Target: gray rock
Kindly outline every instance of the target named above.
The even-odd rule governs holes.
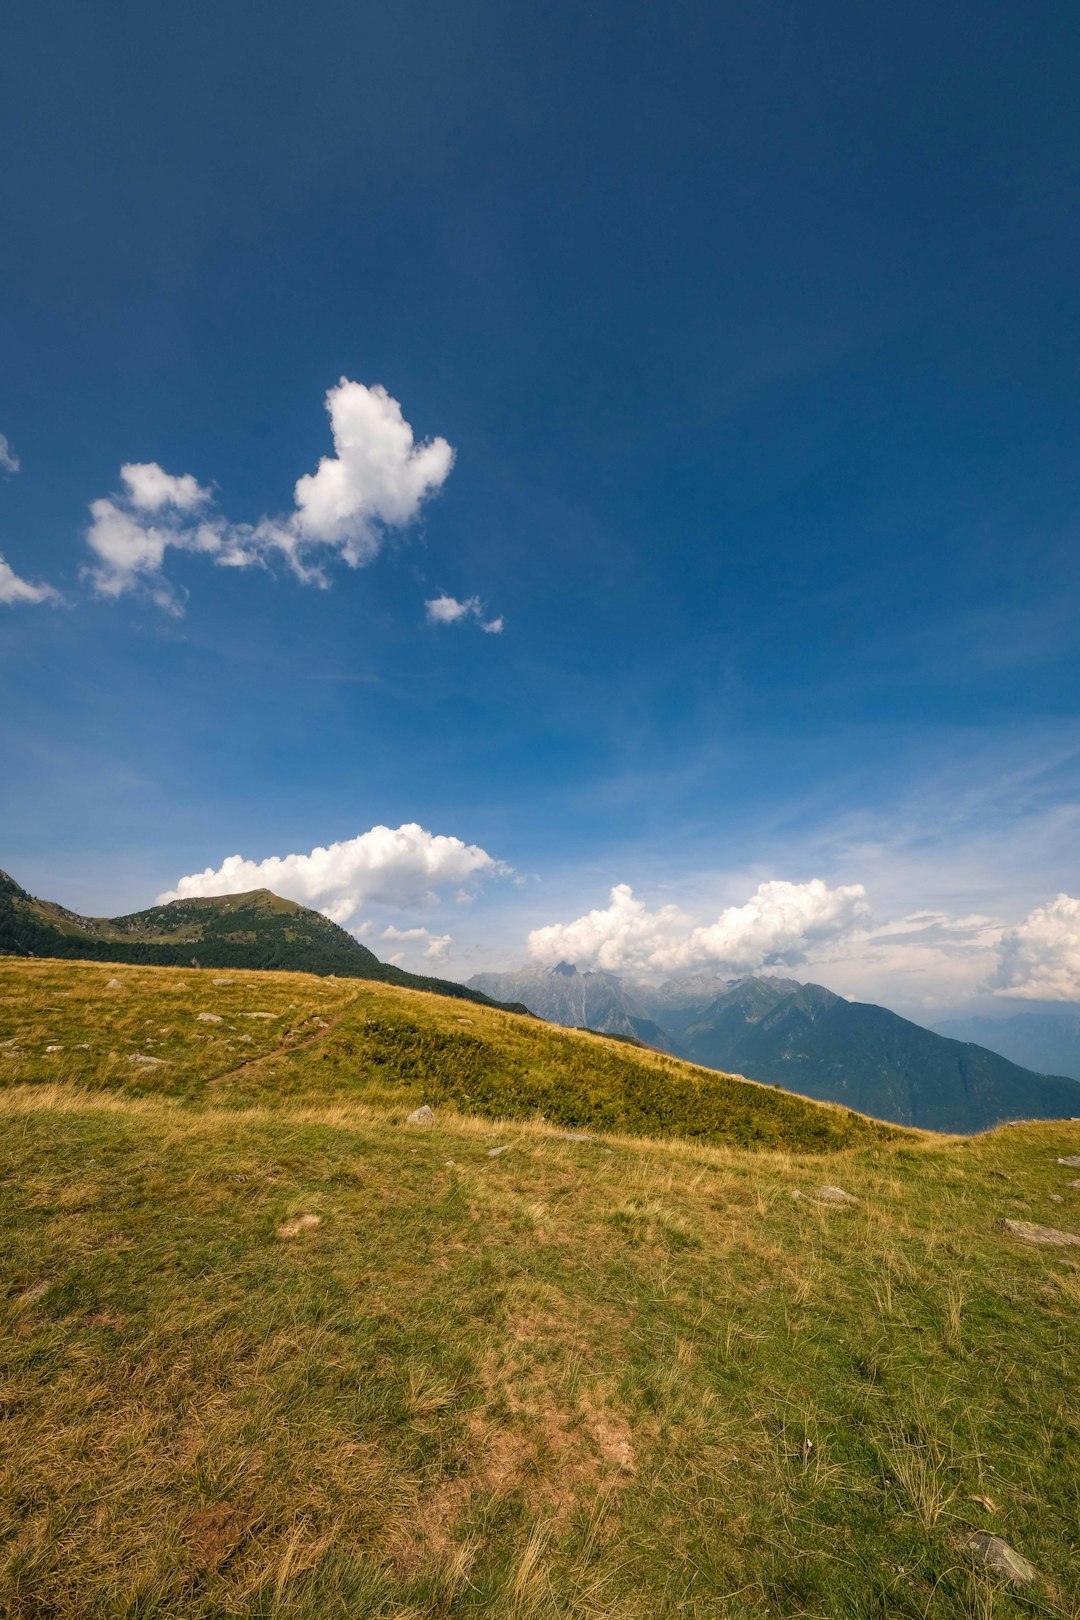
[[[223,1018],[219,1015],[204,1011],[196,1014],[196,1021],[207,1023],[219,1024],[223,1022]]]
[[[114,977],[107,982],[107,988],[112,989],[122,989],[123,987],[122,981]]]
[[[496,1157],[508,1151],[509,1145],[501,1145],[488,1150],[488,1157]]]
[[[232,978],[228,977],[215,977],[212,982],[216,986],[226,986],[230,985],[234,982]]]
[[[1076,1178],[1068,1183],[1069,1187],[1075,1189],[1080,1189],[1080,1178]]]
[[[595,1140],[591,1134],[584,1132],[578,1132],[569,1131],[557,1133],[561,1139],[572,1142],[589,1142]]]
[[[407,1116],[406,1123],[413,1125],[429,1125],[434,1123],[435,1115],[432,1109],[427,1105],[422,1105]]]
[[[819,1203],[842,1205],[854,1205],[860,1202],[857,1198],[839,1187],[826,1185],[817,1189],[814,1196]]]
[[[1067,1167],[1080,1169],[1080,1155],[1074,1155],[1072,1156],[1058,1157],[1055,1162],[1059,1165]]]
[[[162,1066],[168,1061],[158,1057],[141,1054],[132,1054],[129,1058],[130,1062],[144,1066]]]
[[[1055,1193],[1049,1194],[1049,1201],[1050,1201],[1056,1204],[1064,1204],[1064,1199],[1062,1195]]]
[[[1066,1232],[1029,1222],[1002,1218],[997,1223],[1000,1228],[1022,1239],[1033,1243],[1080,1247],[1080,1235]]]
[[[983,1565],[1016,1584],[1023,1585],[1029,1584],[1036,1579],[1036,1570],[1025,1558],[1000,1537],[985,1531],[974,1531],[966,1537],[965,1545]]]

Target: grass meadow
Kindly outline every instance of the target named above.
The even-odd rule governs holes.
[[[1025,1244],[996,1225],[1004,1215],[1080,1232],[1080,1173],[1054,1161],[1080,1152],[1080,1122],[1030,1124],[963,1140],[902,1131],[600,1039],[409,991],[277,974],[232,974],[0,961],[0,1314],[0,1613],[20,1620],[509,1617],[513,1620],[757,1620],[1080,1616],[1080,1249]],[[1033,1586],[1010,1587],[975,1562],[964,1541],[974,1528],[997,1532],[1037,1567]],[[859,1202],[830,1208],[807,1196],[824,1183],[842,1186]],[[436,1108],[433,1127],[405,1123],[420,1101]]]

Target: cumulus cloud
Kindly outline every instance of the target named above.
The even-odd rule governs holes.
[[[999,964],[993,987],[997,995],[1021,999],[1068,1001],[1080,1001],[1080,900],[1060,892],[1054,900],[1036,909],[1018,926],[1004,932],[999,945]]]
[[[167,550],[208,553],[218,566],[241,568],[282,559],[300,580],[325,586],[328,582],[321,559],[335,556],[354,569],[374,560],[387,532],[413,522],[424,500],[440,488],[453,468],[454,450],[441,436],[418,443],[399,403],[380,385],[369,386],[343,378],[325,395],[335,454],[321,459],[315,472],[301,476],[295,484],[293,511],[249,523],[235,522],[209,509],[212,493],[190,473],[170,474],[157,463],[127,463],[120,469],[122,492],[93,502],[86,539],[95,560],[88,573],[99,594],[113,597],[141,588],[164,609],[179,612],[182,598],[164,575]]]
[[[219,868],[181,877],[175,888],[159,897],[159,903],[185,898],[240,893],[263,887],[316,909],[343,926],[349,924],[367,903],[402,906],[434,901],[443,885],[474,885],[509,874],[510,868],[477,845],[467,845],[458,838],[432,834],[413,822],[394,829],[379,825],[352,839],[313,849],[310,853],[274,856],[255,862],[238,854],[228,857]],[[413,937],[394,933],[383,937]]]
[[[322,458],[316,472],[300,478],[295,487],[295,528],[302,537],[323,543],[340,544],[348,561],[362,561],[378,550],[380,526],[400,527],[413,520],[423,499],[442,486],[454,465],[454,450],[442,436],[417,444],[399,403],[380,384],[369,388],[344,378],[325,395],[336,455]]]
[[[424,957],[431,960],[440,960],[446,957],[452,944],[452,936],[448,934],[439,935],[433,934],[427,927],[413,927],[402,930],[391,924],[383,930],[381,938],[388,941],[416,943],[425,942]],[[400,952],[390,960],[398,961],[402,959],[404,954]]]
[[[205,504],[210,498],[210,491],[201,487],[192,474],[170,475],[158,463],[127,463],[120,468],[120,475],[131,505],[141,510],[154,511],[167,506],[182,511],[189,511]]]
[[[18,457],[13,450],[6,436],[0,432],[0,469],[9,473],[14,474],[19,472],[21,463]]]
[[[527,944],[530,956],[551,965],[563,959],[609,971],[673,972],[708,966],[743,973],[800,962],[813,947],[844,937],[868,922],[869,909],[862,884],[829,888],[820,878],[803,884],[776,880],[761,884],[745,905],[728,907],[714,922],[700,925],[672,904],[651,912],[626,884],[613,887],[607,908],[594,910],[571,922],[549,925],[529,933]]]
[[[0,555],[0,604],[19,604],[36,605],[45,603],[56,604],[61,600],[60,594],[52,586],[42,583],[34,584],[18,576],[8,563]]]
[[[502,616],[485,621],[483,607],[479,598],[475,596],[464,600],[459,600],[450,595],[441,595],[425,602],[427,621],[432,624],[451,624],[467,619],[479,621],[482,630],[489,634],[501,634],[505,626]]]

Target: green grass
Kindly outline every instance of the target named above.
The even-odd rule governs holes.
[[[81,1085],[119,1087],[132,1094],[165,1094],[230,1107],[243,1103],[372,1101],[396,1104],[407,1112],[421,1102],[494,1118],[544,1119],[571,1128],[691,1137],[749,1147],[831,1149],[902,1137],[906,1133],[837,1106],[817,1104],[774,1087],[759,1086],[596,1034],[562,1030],[534,1019],[392,986],[287,973],[198,971],[0,958],[0,1044],[0,1085],[68,1079]]]
[[[873,1129],[832,1151],[618,1134],[572,1143],[529,1115],[531,1093],[511,1123],[440,1106],[434,1128],[407,1127],[403,1114],[439,1080],[460,1104],[488,1071],[553,1085],[547,1069],[571,1050],[603,1107],[645,1082],[612,1079],[606,1056],[643,1066],[655,1088],[684,1070],[587,1036],[552,1036],[552,1049],[516,1043],[529,1022],[481,1010],[458,1052],[464,1077],[454,1083],[444,1005],[412,994],[303,981],[282,988],[296,1036],[241,1012],[272,1009],[278,975],[244,975],[215,991],[197,976],[124,969],[125,990],[104,995],[99,967],[26,963],[0,970],[0,1040],[18,1039],[20,1073],[0,1097],[0,1343],[0,1613],[24,1620],[219,1620],[219,1616],[697,1620],[829,1617],[922,1620],[1080,1614],[1080,1251],[1024,1246],[995,1226],[1004,1213],[1080,1231],[1080,1195],[1054,1157],[1080,1151],[1080,1125],[1038,1124],[957,1140]],[[972,1565],[961,1542],[970,1527],[996,1530],[1040,1569],[1037,1588],[1012,1592]],[[839,1210],[788,1196],[838,1182],[861,1201]],[[124,1086],[149,1033],[169,1065]],[[321,1219],[289,1240],[277,1228],[304,1213]],[[797,1119],[783,1093],[748,1088],[782,1107],[778,1119]],[[206,1083],[261,1051],[261,1059],[219,1086]],[[194,1023],[204,1005],[226,1023]]]

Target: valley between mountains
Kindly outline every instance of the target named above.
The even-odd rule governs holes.
[[[774,976],[726,980],[703,974],[654,986],[629,983],[609,973],[579,972],[573,964],[476,975],[467,985],[415,974],[381,961],[354,937],[320,914],[265,890],[214,898],[176,901],[117,918],[88,918],[28,894],[10,877],[0,872],[0,954],[181,967],[292,970],[397,985],[534,1015],[558,1025],[591,1029],[686,1058],[699,1067],[736,1074],[904,1125],[951,1132],[974,1132],[1008,1120],[1080,1116],[1080,1083],[1065,1076],[1034,1071],[982,1045],[925,1029],[881,1007],[846,1001],[823,987]]]

